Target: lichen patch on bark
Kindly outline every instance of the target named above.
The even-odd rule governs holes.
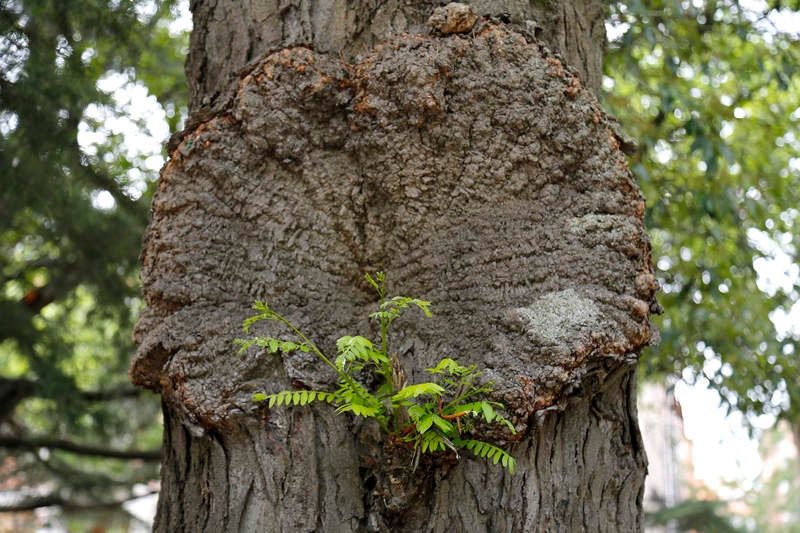
[[[591,298],[581,297],[573,288],[544,294],[531,304],[527,306],[514,309],[510,312],[510,318],[519,322],[529,335],[543,344],[555,345],[561,343],[568,343],[576,338],[576,332],[586,328],[600,330],[603,324],[599,308]]]

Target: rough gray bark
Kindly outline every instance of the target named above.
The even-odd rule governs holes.
[[[351,60],[392,36],[402,33],[424,33],[426,22],[435,8],[444,2],[425,0],[241,0],[237,2],[192,0],[191,4],[195,28],[191,37],[191,51],[187,67],[190,90],[190,109],[195,112],[211,108],[230,87],[231,80],[246,65],[277,49],[293,46],[308,46],[321,53],[333,53]],[[540,37],[551,49],[560,53],[578,72],[584,84],[598,93],[600,87],[605,35],[603,2],[596,0],[575,0],[568,2],[557,0],[478,0],[469,2],[476,14],[502,18],[512,25]]]
[[[246,55],[227,56],[234,70],[261,50],[302,43],[273,51],[241,72],[229,88],[218,51],[202,62],[193,56],[195,124],[179,138],[161,178],[143,254],[146,307],[135,333],[140,348],[132,367],[133,380],[163,394],[166,432],[157,531],[636,531],[642,528],[641,502],[646,463],[636,423],[635,366],[640,349],[653,338],[648,313],[656,289],[643,220],[644,202],[628,169],[612,125],[578,75],[541,42],[494,17],[461,34],[399,33],[398,25],[369,30],[310,25],[310,33],[295,31],[305,1],[261,19],[262,26],[210,23],[213,10],[255,8],[245,2],[194,3],[200,23],[193,43],[208,43],[242,38],[251,44]],[[443,355],[482,366],[519,431],[511,450],[519,462],[515,475],[470,457],[432,459],[410,473],[406,450],[384,443],[373,427],[320,408],[258,409],[249,398],[254,391],[329,386],[334,377],[307,354],[278,357],[252,353],[237,354],[231,343],[253,299],[267,299],[330,351],[339,335],[370,330],[366,318],[375,301],[361,274],[377,268],[388,272],[392,292],[434,300],[434,319],[409,316],[396,324],[395,345],[411,382]],[[405,3],[388,1],[346,16],[378,25],[381,8],[404,13],[407,28],[418,28]],[[588,43],[598,21],[582,25],[560,8],[544,14],[570,19],[561,28],[586,28],[579,41]],[[358,58],[330,52],[351,41],[369,49]],[[272,24],[283,28],[281,41],[254,36]],[[200,94],[219,93],[202,112]],[[581,49],[564,29],[567,51]]]

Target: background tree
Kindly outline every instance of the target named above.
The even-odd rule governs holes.
[[[147,218],[154,177],[141,155],[122,145],[122,135],[114,133],[108,122],[129,112],[100,87],[114,83],[147,88],[164,107],[171,128],[177,128],[185,98],[180,40],[170,33],[164,21],[174,2],[9,0],[0,3],[0,258],[0,445],[10,456],[3,465],[4,489],[47,482],[50,491],[3,497],[2,510],[58,504],[75,505],[109,501],[110,488],[129,490],[134,482],[153,479],[159,456],[158,402],[127,385],[126,369],[132,352],[130,331],[140,306],[137,255]],[[79,135],[96,140],[81,147]]]
[[[658,276],[663,289],[659,299],[667,311],[657,322],[663,341],[641,360],[644,378],[673,383],[679,378],[708,385],[719,392],[724,405],[744,413],[749,424],[764,413],[786,419],[800,445],[797,349],[800,319],[787,316],[799,317],[798,211],[800,172],[797,159],[800,106],[797,67],[800,31],[797,2],[747,2],[712,0],[701,2],[642,1],[612,3],[609,20],[614,36],[606,59],[605,103],[640,144],[630,163],[648,200],[647,225],[651,232]],[[760,479],[752,492],[774,502],[787,501],[768,479]],[[781,282],[762,277],[768,263],[786,276]],[[785,528],[792,523],[791,515],[774,513],[770,517],[784,521],[771,527]],[[759,532],[768,525],[759,518],[758,524],[748,520]],[[694,527],[701,531],[711,526],[696,520]],[[788,505],[799,506],[796,497]],[[765,455],[773,453],[762,445]]]
[[[800,144],[800,81],[797,76],[800,59],[797,2],[746,2],[711,0],[702,2],[641,1],[612,4],[611,20],[621,35],[611,43],[607,61],[607,104],[640,145],[631,162],[649,203],[648,218],[663,294],[659,299],[668,311],[659,322],[663,342],[643,360],[645,374],[657,380],[669,374],[709,383],[729,406],[752,416],[770,412],[790,422],[798,442],[800,423],[797,351],[800,328],[787,329],[785,316],[800,299],[798,262],[800,171],[797,155]],[[759,278],[756,267],[775,259],[787,278],[779,286]],[[784,324],[778,331],[772,318]]]
[[[592,93],[598,86],[604,36],[601,2],[536,4],[482,3],[481,19],[446,8],[427,21],[437,4],[300,2],[279,10],[262,3],[202,2],[193,3],[194,27],[188,65],[191,115],[186,131],[171,144],[171,158],[161,175],[143,255],[146,307],[135,330],[139,348],[131,370],[134,380],[163,394],[166,449],[156,530],[568,530],[635,531],[643,526],[640,505],[645,466],[635,413],[635,369],[638,351],[652,337],[648,317],[655,287],[643,225],[644,204],[623,157],[616,126],[601,112]],[[479,461],[442,456],[413,472],[402,448],[380,439],[370,425],[336,419],[326,409],[258,410],[251,399],[252,392],[325,387],[335,378],[301,352],[279,358],[235,352],[231,343],[253,299],[265,297],[328,352],[339,335],[364,328],[376,301],[362,271],[386,269],[392,290],[437,301],[433,320],[399,322],[395,348],[410,379],[446,354],[483,366],[518,430],[516,475]],[[557,57],[535,38],[536,33],[564,58]],[[509,434],[481,435],[511,442]]]

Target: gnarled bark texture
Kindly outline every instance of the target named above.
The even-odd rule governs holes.
[[[642,529],[641,502],[646,463],[635,418],[635,367],[640,349],[654,337],[648,317],[655,287],[643,218],[644,202],[626,164],[613,126],[581,79],[598,80],[599,44],[591,42],[602,23],[597,3],[477,2],[476,13],[490,13],[465,33],[445,34],[423,26],[433,7],[424,2],[291,2],[284,8],[253,2],[195,2],[195,46],[204,45],[207,53],[194,49],[189,64],[195,120],[178,140],[161,178],[143,254],[146,309],[136,329],[139,351],[132,365],[133,380],[164,395],[165,431],[163,483],[156,528],[161,531],[633,531]],[[250,399],[253,392],[306,386],[328,388],[335,377],[307,354],[237,353],[232,343],[253,299],[266,299],[331,352],[337,336],[370,330],[365,316],[376,304],[362,272],[386,270],[392,292],[431,299],[435,304],[433,319],[410,316],[398,321],[392,338],[411,382],[444,355],[482,366],[519,432],[509,447],[519,463],[515,475],[473,457],[431,459],[411,473],[404,451],[386,444],[373,426],[335,415],[326,408],[259,409]],[[576,72],[534,36],[536,32],[581,66]],[[517,9],[542,15],[520,33]]]

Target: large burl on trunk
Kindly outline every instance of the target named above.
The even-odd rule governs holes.
[[[160,531],[634,531],[642,529],[641,500],[646,464],[636,422],[635,371],[639,351],[655,336],[648,319],[656,286],[643,221],[644,201],[628,169],[615,128],[576,72],[533,35],[535,24],[514,24],[515,16],[482,17],[458,34],[441,22],[443,11],[426,31],[407,14],[407,33],[383,36],[355,58],[316,41],[286,43],[249,63],[206,107],[195,94],[195,118],[175,144],[162,174],[143,251],[146,308],[134,333],[140,347],[132,366],[133,381],[163,394],[165,421],[163,482],[156,527]],[[333,385],[336,376],[309,354],[238,353],[233,343],[254,299],[266,299],[331,353],[338,336],[370,331],[367,317],[376,300],[362,273],[380,268],[388,273],[390,291],[433,300],[434,318],[408,315],[396,323],[392,339],[411,383],[424,378],[422,370],[446,355],[482,367],[519,432],[507,445],[519,462],[514,475],[474,457],[441,454],[411,471],[407,453],[385,442],[374,426],[348,416],[335,416],[327,406],[265,409],[251,402],[252,392]]]

